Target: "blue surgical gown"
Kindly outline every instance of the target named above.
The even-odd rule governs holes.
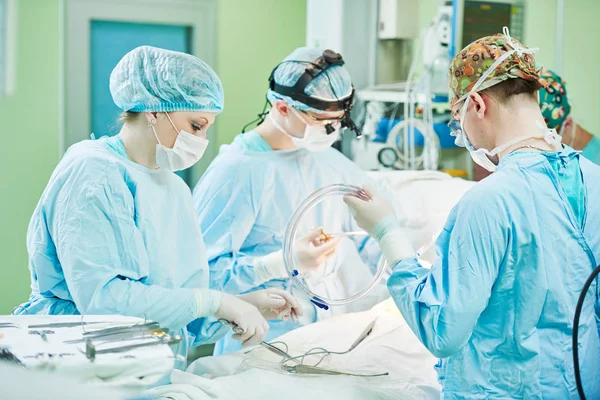
[[[390,293],[412,330],[433,354],[441,359],[437,367],[445,399],[561,399],[578,398],[573,371],[572,338],[574,312],[583,284],[600,261],[600,168],[566,146],[563,151],[555,153],[516,152],[503,158],[495,173],[473,187],[454,208],[436,244],[438,257],[431,270],[423,269],[416,259],[406,259],[397,263],[388,282]],[[590,290],[583,310],[579,334],[581,372],[588,399],[600,398],[600,344],[594,308],[598,303],[597,280]]]
[[[46,315],[75,314],[114,314],[147,318],[173,330],[181,330],[186,339],[184,343],[190,346],[214,342],[228,331],[213,318],[196,319],[197,305],[193,288],[208,288],[209,274],[204,244],[195,216],[190,190],[176,174],[162,170],[152,170],[130,161],[119,136],[92,141],[84,141],[72,146],[56,168],[32,216],[27,235],[27,246],[31,276],[30,300],[15,309],[15,314],[42,314]],[[184,354],[188,346],[181,346]]]
[[[310,193],[327,185],[343,183],[361,186],[368,181],[366,174],[356,165],[333,148],[313,153],[302,149],[286,151],[272,151],[269,145],[254,131],[242,135],[238,135],[232,144],[222,146],[219,154],[194,189],[194,200],[201,228],[207,248],[212,288],[235,294],[267,287],[290,289],[304,304],[305,318],[298,322],[270,321],[269,340],[304,324],[328,317],[333,312],[315,308],[312,304],[304,301],[304,294],[292,287],[290,279],[275,279],[265,283],[258,279],[253,267],[253,258],[281,250],[286,226],[293,213]],[[314,221],[313,227],[327,222],[327,228],[334,232],[358,229],[348,209],[344,208],[324,210],[327,220]],[[359,237],[355,241],[356,250],[370,266],[376,265],[381,254],[375,241]],[[215,355],[240,350],[240,344],[229,335],[216,345]]]

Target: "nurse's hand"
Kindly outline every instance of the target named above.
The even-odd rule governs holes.
[[[371,200],[365,201],[352,196],[344,196],[343,200],[351,209],[353,216],[359,227],[363,229],[376,239],[380,239],[382,235],[376,232],[376,226],[386,218],[396,218],[396,213],[394,208],[384,197],[366,184],[363,189]]]
[[[290,318],[295,322],[298,317],[303,315],[303,311],[301,306],[297,299],[288,292],[280,289],[272,288],[263,290],[257,291],[242,295],[236,296],[239,298],[257,307],[262,316],[267,320],[281,319],[286,320]]]
[[[269,325],[256,306],[238,297],[222,293],[221,305],[215,315],[219,319],[223,319],[236,324],[243,332],[232,336],[234,339],[242,341],[242,346],[244,347],[259,344],[265,339],[269,329]]]
[[[300,267],[303,271],[309,271],[318,269],[322,265],[330,258],[334,255],[337,248],[343,239],[343,237],[339,237],[323,241],[323,232],[322,228],[315,228],[309,232],[306,236],[296,241],[294,246],[296,259],[298,260]]]

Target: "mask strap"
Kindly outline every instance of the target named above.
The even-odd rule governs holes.
[[[291,109],[293,114],[299,119],[306,125],[309,125],[307,121],[300,115],[300,112],[293,107],[290,106]]]
[[[301,138],[297,138],[291,135],[276,121],[273,115],[272,110],[270,113],[269,111],[268,117],[275,127],[283,133],[284,135],[293,140],[297,140]]]
[[[534,48],[526,49],[520,46],[513,42],[510,36],[508,28],[504,26],[503,31],[508,44],[513,48],[500,56],[486,71],[478,80],[470,91],[464,96],[466,100],[472,93],[476,92],[481,85],[494,70],[505,60],[515,52],[519,57],[523,54],[532,54],[537,52],[540,48]]]
[[[461,115],[461,134],[465,134],[463,127],[464,121],[466,114],[468,103],[471,94],[476,92],[481,85],[489,76],[502,62],[516,52],[519,57],[523,54],[532,54],[538,51],[539,48],[526,49],[513,42],[509,32],[508,26],[503,27],[503,33],[507,42],[512,48],[512,49],[501,55],[482,75],[476,82],[470,91],[464,96],[465,98]]]
[[[479,87],[496,68],[499,65],[506,59],[516,51],[514,49],[505,53],[496,60],[484,73],[477,81],[473,87],[465,96],[465,103],[463,104],[463,108],[461,114],[461,130],[464,135],[464,129],[462,129],[464,122],[464,118],[465,118],[468,105],[468,101],[470,100],[470,95],[476,92]]]
[[[175,131],[179,134],[181,133],[176,127],[170,117],[168,112],[165,112],[166,115],[168,119]]]
[[[513,139],[497,147],[487,154],[491,156],[495,156],[501,152],[502,152],[511,146],[531,138],[533,137],[524,136],[520,136]]]
[[[553,146],[559,146],[562,141],[562,137],[557,133],[555,129],[551,129],[549,128],[538,120],[536,120],[536,125],[543,135],[543,138],[546,143]]]
[[[162,145],[158,137],[157,133],[155,129],[155,125],[156,121],[154,118],[148,123],[148,125],[152,130],[157,141],[159,145]]]
[[[532,54],[540,50],[538,49],[540,48],[531,48],[527,49],[512,41],[512,37],[510,35],[508,27],[504,26],[506,27],[503,27],[503,33],[505,36],[507,42],[515,51],[520,58],[523,54]]]

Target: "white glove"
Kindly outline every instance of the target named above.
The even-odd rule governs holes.
[[[243,333],[235,334],[232,337],[243,342],[242,345],[244,347],[261,343],[265,339],[269,329],[269,325],[261,314],[257,307],[247,302],[240,298],[222,292],[222,298],[220,306],[215,314],[218,319],[223,319],[235,324],[244,331]]]
[[[373,237],[375,237],[374,230],[378,223],[387,218],[392,217],[396,217],[396,213],[394,208],[383,196],[376,192],[370,186],[365,185],[363,189],[370,198],[370,201],[365,201],[353,196],[344,196],[343,200],[351,209],[354,218],[359,226],[367,232]]]
[[[261,290],[238,296],[241,299],[257,307],[262,316],[267,320],[280,319],[286,320],[290,318],[295,322],[298,317],[303,315],[302,307],[296,298],[286,291],[274,288]]]
[[[300,270],[305,271],[318,269],[327,259],[334,255],[335,251],[341,242],[343,238],[340,237],[323,241],[323,233],[321,228],[315,228],[308,233],[304,238],[297,239],[294,246],[295,256],[299,263]],[[262,257],[256,257],[253,263],[254,269],[258,279],[262,282],[266,282],[275,279],[287,278],[289,275],[285,267],[284,258],[281,250]]]
[[[377,240],[384,256],[391,268],[399,261],[405,258],[415,257],[416,253],[411,243],[397,219],[396,213],[394,208],[383,196],[376,192],[369,186],[365,185],[364,190],[370,198],[370,201],[365,201],[352,196],[345,196],[344,201],[353,211],[353,216],[359,226],[366,231]]]
[[[322,228],[315,228],[308,233],[307,235],[300,239],[296,240],[295,245],[295,255],[301,270],[306,272],[307,271],[316,270],[330,258],[334,255],[337,248],[341,243],[344,237],[339,237],[331,239],[327,239],[324,235]]]

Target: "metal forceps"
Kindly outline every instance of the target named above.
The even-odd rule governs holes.
[[[81,336],[88,338],[92,338],[120,333],[138,332],[143,331],[157,329],[161,328],[159,322],[146,322],[144,323],[139,323],[131,325],[124,325],[103,329],[84,332]]]
[[[178,335],[170,336],[166,334],[162,336],[156,336],[154,340],[122,346],[103,349],[96,349],[96,347],[91,340],[87,340],[85,353],[88,360],[93,362],[98,354],[107,354],[124,352],[140,348],[166,344],[170,345],[178,343],[182,341],[182,336]],[[108,343],[114,343],[113,341]]]
[[[285,359],[291,359],[294,358],[286,352],[269,343],[262,341],[260,344],[262,347]],[[230,326],[234,333],[239,334],[243,334],[244,330],[237,325],[236,323],[229,321],[225,319],[219,319],[219,321],[222,325],[226,325]]]
[[[331,351],[320,347],[314,348],[303,354],[299,356],[293,357],[289,357],[284,359],[279,363],[283,365],[290,361],[293,361],[302,365],[305,365],[304,361],[306,357],[312,356],[316,356],[321,355],[320,360],[315,364],[311,367],[317,367],[324,360],[326,356],[333,355],[343,355],[347,354],[351,352],[371,334],[374,328],[377,318],[375,318],[362,332],[358,338],[354,342],[347,350],[339,352]],[[287,344],[286,347],[287,350]]]
[[[285,371],[292,374],[305,374],[328,375],[340,375],[360,377],[373,377],[388,376],[389,374],[388,372],[376,374],[361,374],[351,373],[333,370],[317,367],[306,365],[300,364],[292,366],[285,365],[281,365],[281,368]]]
[[[0,329],[7,328],[20,328],[20,325],[16,324],[17,323],[7,322],[0,322]]]
[[[105,324],[105,322],[86,322],[80,321],[82,322],[69,322],[51,323],[41,324],[29,325],[28,328],[31,329],[62,328],[68,328],[81,326],[85,326],[95,324]]]

